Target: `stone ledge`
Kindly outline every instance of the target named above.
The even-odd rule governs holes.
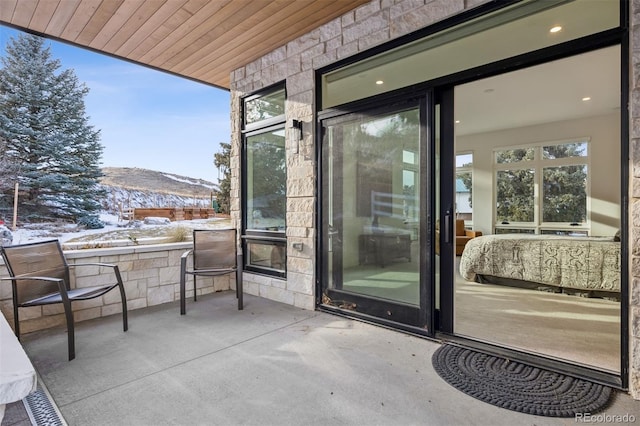
[[[178,243],[167,243],[144,245],[134,245],[123,247],[115,247],[97,248],[78,250],[66,250],[64,251],[66,259],[85,258],[95,256],[104,256],[119,255],[139,253],[146,253],[167,250],[189,249],[193,246],[192,242],[180,242]]]
[[[193,246],[191,242],[148,245],[64,251],[69,264],[94,262],[115,264],[122,267],[121,272],[126,290],[128,309],[130,311],[162,303],[172,302],[179,299],[180,254]],[[64,317],[61,305],[56,304],[45,307],[20,308],[21,327],[25,333],[49,328],[63,323]],[[121,309],[120,296],[116,289],[99,298],[73,303],[73,310],[77,322],[98,317],[112,315]],[[88,267],[88,271],[75,275],[77,268],[71,268],[71,283],[80,287],[108,281],[113,283],[113,275],[100,268]],[[230,289],[236,281],[222,279],[198,280],[198,294],[203,294]],[[12,294],[10,281],[0,281],[0,308],[5,317],[13,318]],[[1,267],[0,276],[7,276],[6,268]]]

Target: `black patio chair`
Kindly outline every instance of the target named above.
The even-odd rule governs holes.
[[[120,291],[122,303],[123,327],[124,331],[128,331],[126,296],[121,276],[117,265],[100,263],[80,263],[68,265],[58,240],[47,241],[3,247],[0,250],[10,276],[1,279],[12,281],[14,322],[15,335],[20,339],[19,308],[62,303],[64,307],[68,336],[68,348],[69,362],[75,358],[75,348],[74,325],[72,302],[97,298],[117,287]],[[105,285],[71,289],[69,269],[83,266],[98,266],[112,269],[115,282]]]
[[[193,248],[183,253],[181,257],[180,290],[180,305],[181,315],[186,315],[186,275],[193,275],[193,299],[197,301],[196,276],[206,276],[210,277],[234,273],[236,274],[236,296],[238,300],[238,310],[243,310],[243,293],[241,275],[238,267],[235,229],[222,229],[218,230],[193,230]],[[188,258],[192,257],[191,269],[187,269]]]

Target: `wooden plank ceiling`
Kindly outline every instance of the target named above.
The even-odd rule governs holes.
[[[370,0],[0,0],[0,22],[27,31],[95,50],[222,88],[229,88],[230,72],[260,57],[323,24]]]

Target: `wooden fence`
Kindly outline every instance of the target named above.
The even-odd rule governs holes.
[[[171,221],[205,219],[216,217],[216,211],[212,208],[192,208],[187,207],[183,208],[137,208],[131,209],[132,213],[131,217],[137,220],[142,220],[147,217],[164,217],[170,219]]]

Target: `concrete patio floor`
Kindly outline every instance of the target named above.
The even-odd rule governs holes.
[[[172,303],[130,312],[130,330],[123,334],[120,316],[80,322],[76,329],[76,359],[68,363],[66,332],[60,328],[30,334],[23,337],[23,346],[68,425],[393,425],[575,425],[577,420],[533,416],[503,409],[479,401],[455,389],[441,379],[431,366],[431,355],[439,347],[438,343],[361,322],[319,312],[307,311],[261,298],[245,295],[245,310],[237,312],[234,292],[225,292],[202,297],[197,303],[187,302],[187,316],[180,316],[178,304]],[[640,402],[619,391],[603,414],[611,415],[633,414],[640,422]],[[29,424],[28,420],[20,419],[16,407],[10,408],[1,426]]]

